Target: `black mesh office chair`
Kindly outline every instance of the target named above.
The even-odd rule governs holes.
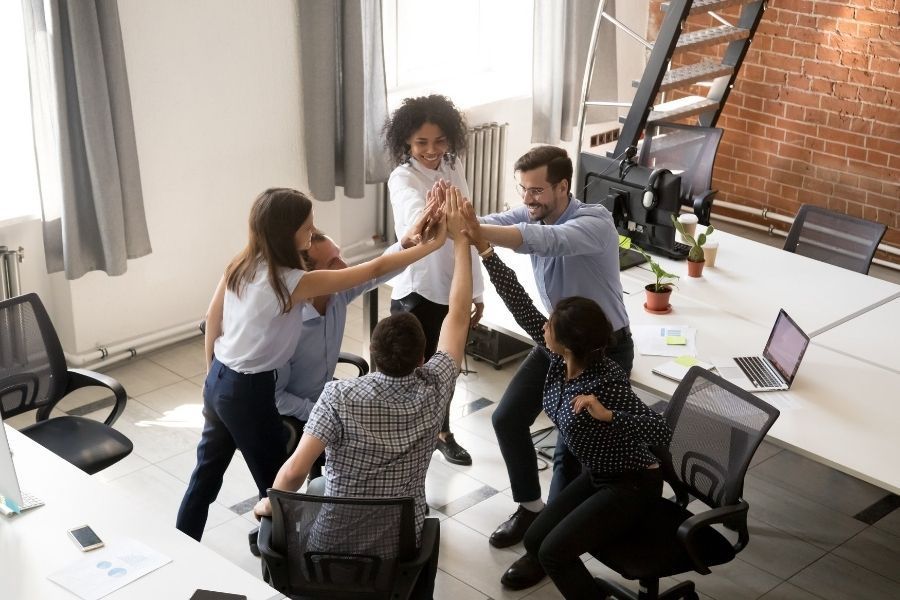
[[[35,410],[37,422],[22,429],[22,433],[89,474],[98,472],[126,457],[133,449],[132,441],[111,427],[124,410],[127,398],[125,391],[119,382],[105,375],[82,369],[68,369],[60,342],[48,314],[36,293],[29,293],[0,302],[0,414],[4,419]],[[50,418],[52,409],[68,394],[77,389],[91,386],[105,387],[113,393],[116,402],[103,423],[83,417],[66,415]]]
[[[666,408],[665,417],[674,434],[668,450],[655,450],[660,457],[664,476],[675,492],[676,499],[659,498],[638,527],[613,543],[591,554],[627,579],[639,580],[641,591],[637,594],[614,582],[596,579],[601,590],[617,598],[639,600],[698,598],[693,582],[685,581],[660,594],[659,578],[692,571],[709,575],[710,567],[730,562],[748,543],[747,515],[750,505],[742,498],[744,477],[750,461],[763,438],[778,416],[779,411],[750,393],[699,367],[692,367],[680,384]],[[705,503],[711,509],[695,515],[686,509],[691,496]],[[711,525],[723,525],[736,533],[736,541],[732,542]]]
[[[434,573],[425,566],[435,566],[439,546],[440,528],[437,518],[425,518],[421,547],[416,547],[413,498],[388,499],[323,497],[269,490],[268,495],[272,505],[272,518],[262,518],[259,536],[264,578],[278,591],[294,599],[318,598],[358,600],[400,599],[422,597],[423,588],[430,589],[431,582],[418,579],[434,577]]]
[[[718,190],[711,189],[712,173],[718,146],[724,133],[722,129],[671,123],[665,123],[647,127],[641,146],[638,160],[641,165],[653,168],[665,168],[681,176],[681,204],[692,208],[700,224],[709,225],[713,201]]]
[[[817,206],[803,204],[798,212],[785,241],[784,250],[805,256],[859,273],[868,274],[876,249],[886,231],[885,225],[836,212]]]

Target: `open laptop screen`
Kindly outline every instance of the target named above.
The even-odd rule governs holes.
[[[783,309],[781,309],[766,345],[763,354],[781,374],[789,385],[792,383],[809,343],[809,338],[786,313]]]

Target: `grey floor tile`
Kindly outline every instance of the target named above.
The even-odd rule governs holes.
[[[745,480],[744,497],[750,503],[750,517],[760,520],[807,542],[828,550],[835,548],[866,527],[866,525],[840,512],[819,504],[768,481],[757,478],[753,475],[748,475]]]
[[[758,448],[750,463],[750,469],[754,468],[755,466],[784,451],[783,449],[770,442],[763,441]]]
[[[761,600],[821,600],[821,598],[788,582],[784,582],[774,589],[759,598]]]
[[[834,554],[863,567],[895,581],[900,583],[900,538],[876,527],[869,527],[833,551]]]
[[[198,336],[175,345],[158,350],[147,356],[148,360],[166,368],[182,377],[187,378],[206,372],[206,362],[203,338]]]
[[[900,536],[900,509],[895,509],[893,512],[876,522],[874,526],[885,531],[892,533],[895,535]]]
[[[893,581],[835,555],[829,554],[824,557],[789,580],[793,584],[826,600],[894,600],[900,597],[900,583]]]
[[[767,480],[804,497],[850,516],[854,515],[881,499],[887,494],[884,490],[792,452],[781,452],[756,466],[752,471],[754,476]]]
[[[120,382],[130,397],[138,396],[179,381],[183,378],[170,370],[150,360],[144,359],[137,359],[117,366],[104,372]]]
[[[439,569],[435,581],[434,600],[488,600],[488,597],[467,584]]]
[[[698,592],[719,600],[745,600],[755,599],[773,589],[783,581],[779,578],[736,557],[729,563],[712,568],[712,573],[704,576],[692,572],[676,576],[675,580],[693,580]]]
[[[825,554],[826,550],[808,543],[803,540],[761,521],[751,518],[749,525],[750,539],[748,545],[739,555],[742,560],[784,580],[788,579]]]

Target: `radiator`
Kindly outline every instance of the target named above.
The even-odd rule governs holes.
[[[0,300],[4,300],[19,295],[21,291],[19,265],[24,255],[24,249],[20,247],[18,250],[11,250],[4,246],[0,246]]]
[[[508,124],[500,124],[492,122],[470,128],[467,133],[467,151],[463,159],[466,180],[469,186],[472,203],[477,214],[484,215],[505,210],[506,206],[501,197],[505,155],[506,139]]]

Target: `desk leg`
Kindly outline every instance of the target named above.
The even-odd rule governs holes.
[[[371,335],[378,321],[378,308],[379,300],[377,287],[364,294],[362,299],[363,309],[363,340],[362,357],[369,362],[371,371],[377,370],[377,367],[371,358],[369,349],[371,340]]]

